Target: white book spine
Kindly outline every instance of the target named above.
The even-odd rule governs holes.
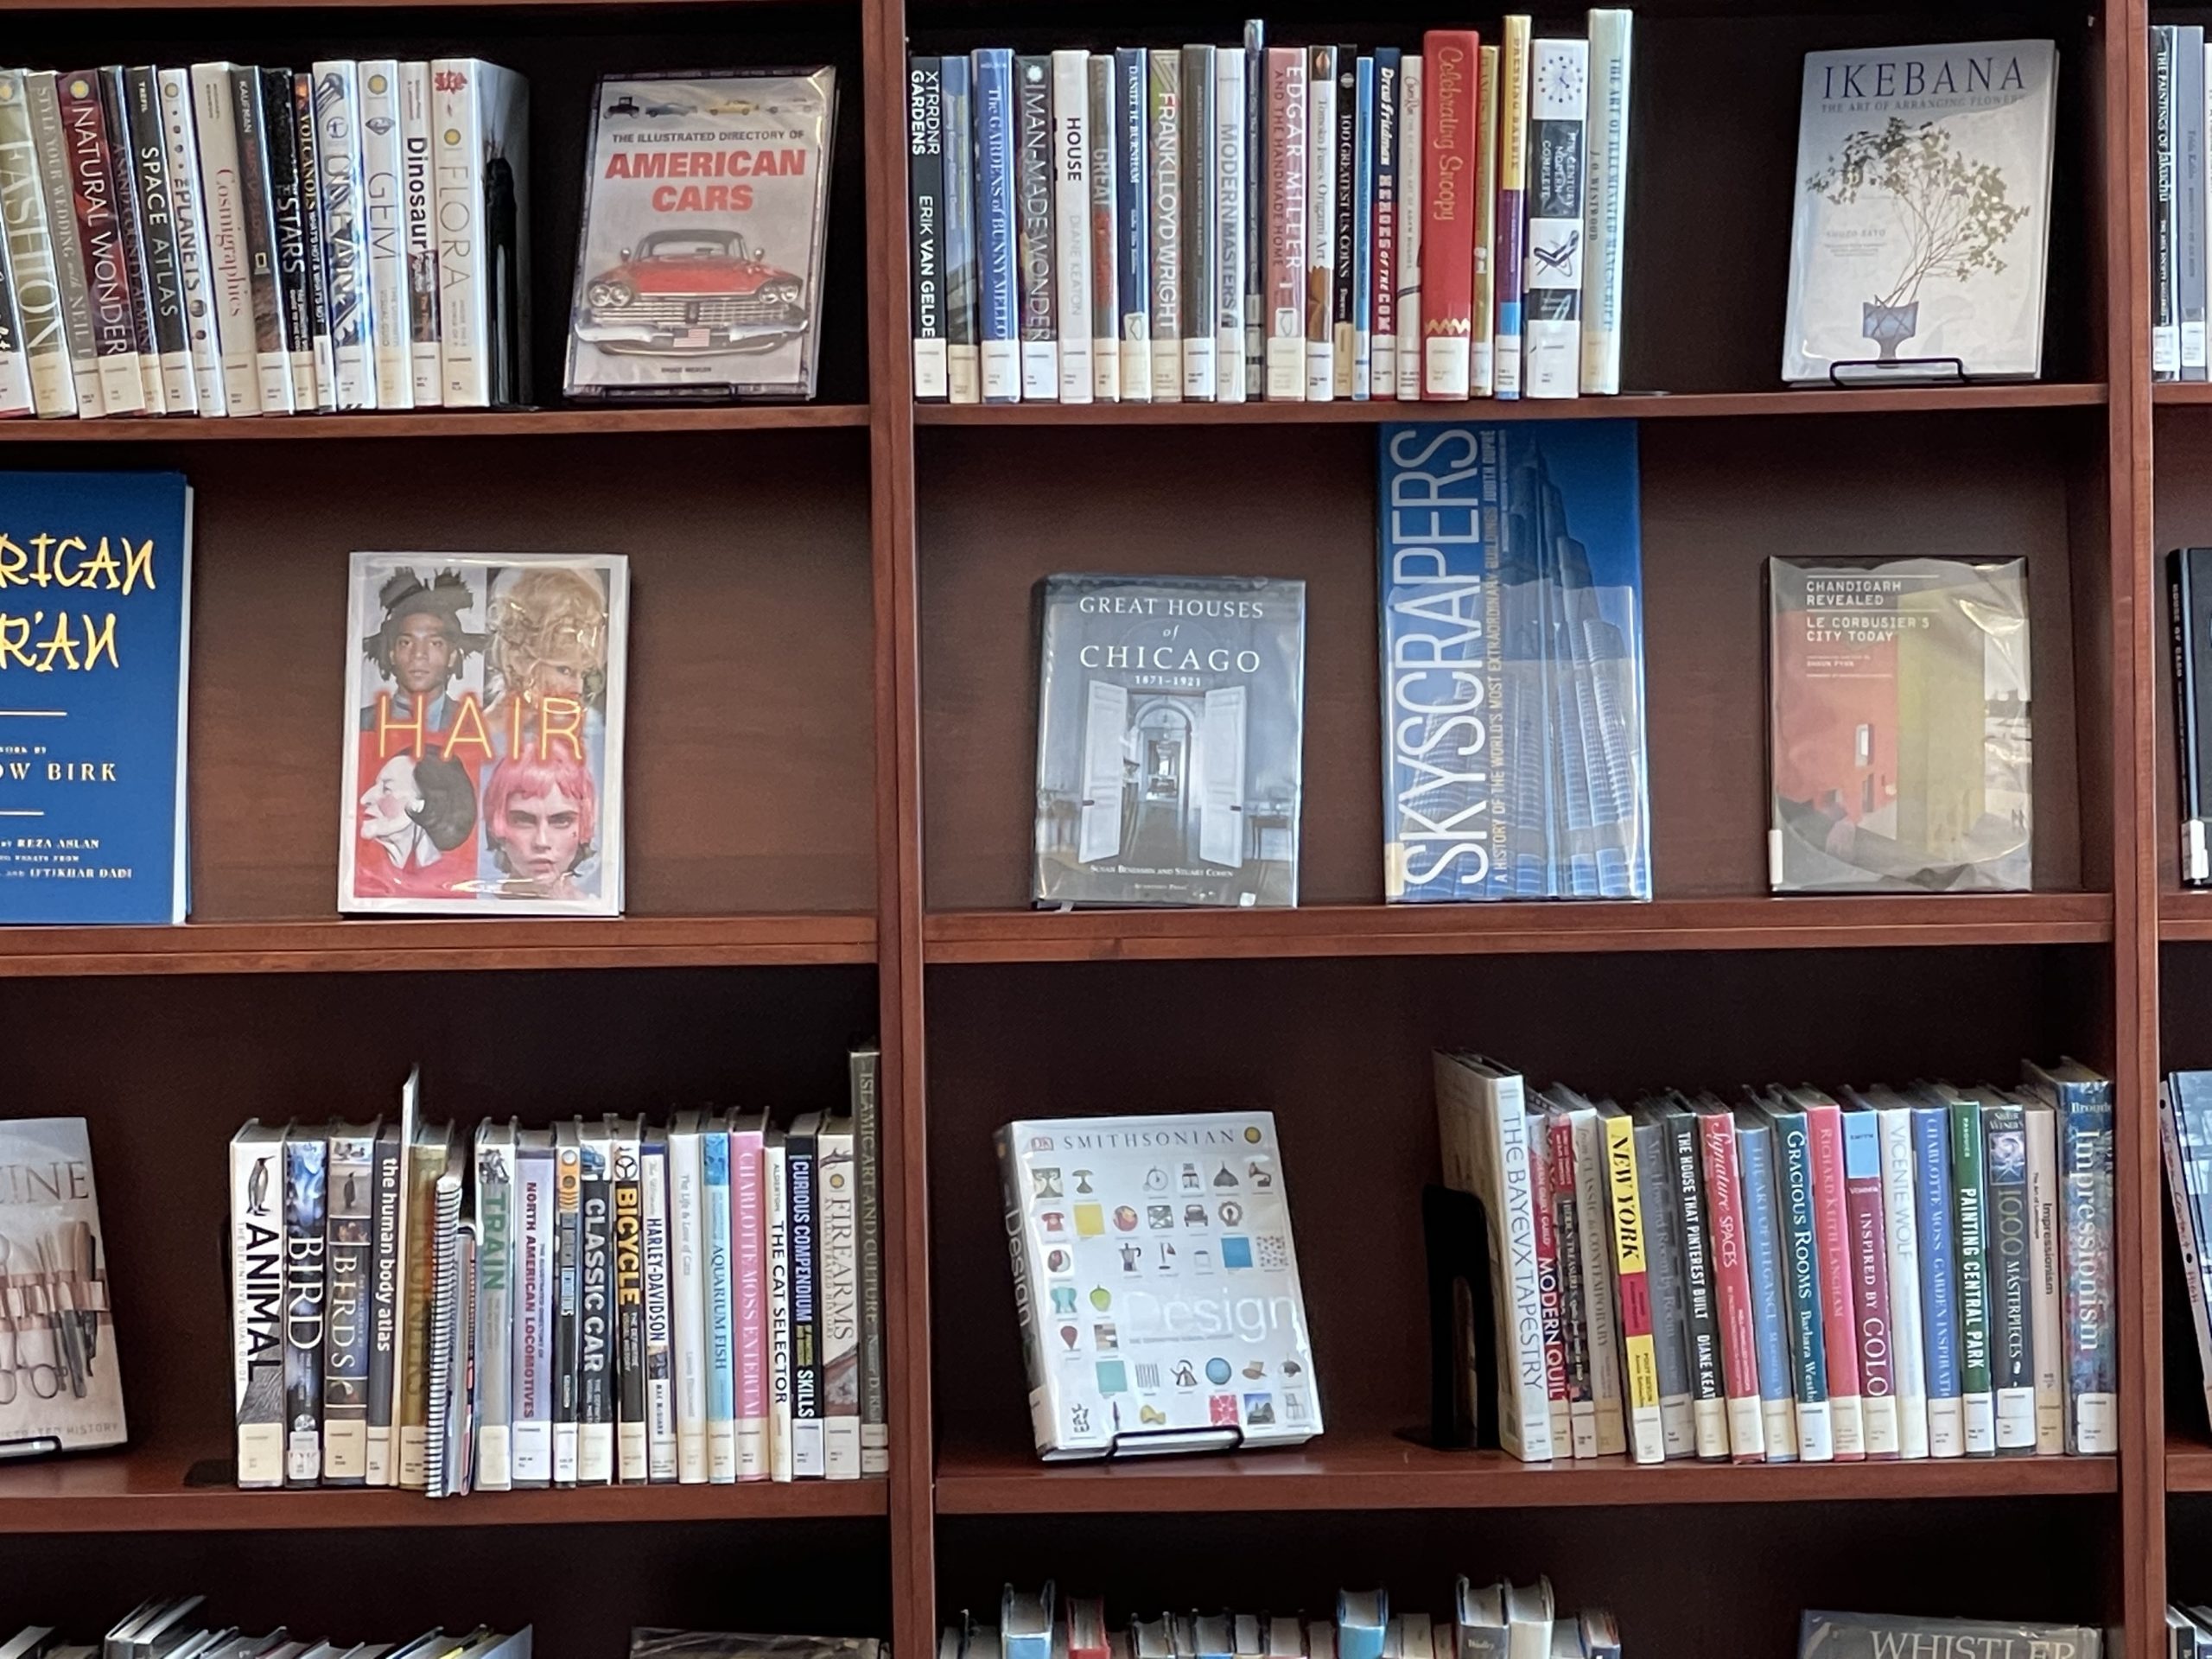
[[[1924,1344],[1920,1296],[1919,1249],[1910,1109],[1899,1107],[1878,1110],[1891,1319],[1891,1351],[1899,1454],[1909,1460],[1929,1456]]]
[[[1091,315],[1091,203],[1090,174],[1091,148],[1089,127],[1089,52],[1064,49],[1051,54],[1054,272],[1058,322],[1057,396],[1063,404],[1089,404],[1094,397],[1093,344],[1089,321]]]
[[[670,1137],[670,1168],[673,1229],[672,1298],[677,1425],[677,1478],[681,1484],[704,1484],[708,1481],[705,1244],[702,1159],[698,1132],[695,1130],[672,1131]]]
[[[1535,42],[1530,93],[1530,143],[1523,336],[1522,391],[1530,398],[1568,398],[1579,396],[1580,378],[1580,301],[1584,269],[1582,191],[1588,42],[1583,40],[1548,38]]]
[[[1809,1402],[1799,1401],[1796,1407],[1796,1427],[1799,1457],[1804,1462],[1834,1462],[1835,1449],[1830,1402],[1824,1400]]]
[[[1327,402],[1334,397],[1334,346],[1332,321],[1325,305],[1319,304],[1313,296],[1329,294],[1334,270],[1335,231],[1336,82],[1334,75],[1310,73],[1307,84],[1309,115],[1307,144],[1307,308],[1305,401]]]
[[[1242,403],[1247,400],[1245,348],[1247,278],[1245,222],[1251,169],[1247,154],[1246,55],[1240,50],[1224,47],[1216,56],[1215,109],[1217,324],[1215,359],[1215,397],[1221,403]]]
[[[1605,1187],[1601,1128],[1595,1110],[1580,1108],[1570,1115],[1574,1151],[1580,1253],[1582,1260],[1592,1389],[1595,1403],[1598,1456],[1618,1455],[1627,1450],[1618,1331],[1611,1290],[1615,1279],[1610,1232],[1611,1204]]]
[[[179,259],[179,276],[197,412],[214,417],[228,415],[220,352],[216,336],[207,223],[201,186],[190,73],[184,69],[162,69],[157,74],[166,147],[167,167]]]
[[[554,1281],[553,1269],[556,1196],[553,1159],[545,1155],[518,1154],[516,1177],[517,1197],[515,1326],[512,1335],[515,1384],[512,1455],[513,1484],[521,1487],[548,1487],[552,1480],[552,1378]]]
[[[400,63],[401,184],[405,221],[409,292],[409,334],[412,405],[417,409],[441,406],[444,391],[438,326],[440,311],[430,66],[423,60]]]
[[[1421,248],[1427,208],[1422,177],[1424,143],[1423,59],[1408,54],[1401,61],[1398,130],[1395,324],[1398,347],[1395,353],[1395,396],[1399,401],[1417,402],[1421,398],[1424,363],[1421,311]]]
[[[821,1135],[817,1166],[818,1223],[817,1231],[821,1261],[819,1339],[823,1370],[823,1472],[829,1479],[859,1479],[861,1473],[861,1427],[859,1390],[859,1268],[854,1135],[849,1119],[839,1119]]]
[[[2036,1427],[2035,1449],[2042,1456],[2063,1452],[2067,1383],[2063,1307],[2063,1211],[2059,1188],[2056,1113],[2049,1105],[2037,1103],[2026,1110],[2030,1219],[2031,1324]],[[2201,1294],[2201,1276],[2192,1271],[2189,1275],[2193,1294]],[[2212,1388],[2212,1364],[2205,1366],[2207,1388]]]
[[[231,1150],[231,1274],[238,1484],[245,1488],[277,1488],[286,1484],[283,1326],[284,1226],[283,1214],[284,1180],[282,1136],[233,1142]],[[248,1410],[250,1391],[257,1404]]]
[[[1620,389],[1621,330],[1633,13],[1623,9],[1592,9],[1588,15],[1589,72],[1583,216],[1580,391],[1593,395],[1617,395]]]
[[[403,177],[404,121],[400,64],[395,60],[370,60],[359,63],[361,181],[359,218],[366,244],[368,293],[372,325],[377,408],[405,410],[413,407],[413,354],[410,318],[408,232]]]
[[[771,1135],[763,1151],[762,1173],[765,1204],[768,1302],[767,1310],[770,1410],[768,1439],[772,1478],[783,1483],[794,1478],[792,1410],[789,1236],[787,1224],[786,1158],[780,1135]]]
[[[229,65],[213,63],[194,66],[191,73],[208,234],[209,270],[226,409],[231,416],[258,415],[262,410],[244,196]]]
[[[492,402],[487,347],[489,316],[482,260],[485,234],[481,169],[484,149],[484,107],[475,60],[436,59],[432,64],[433,159],[444,407],[485,408]]]
[[[647,1478],[655,1483],[672,1482],[677,1478],[677,1437],[673,1369],[673,1337],[668,1152],[664,1145],[656,1145],[641,1154],[641,1195],[647,1375]]]
[[[1553,1456],[1540,1287],[1535,1255],[1535,1217],[1522,1079],[1516,1076],[1501,1078],[1487,1106],[1488,1128],[1492,1139],[1493,1170],[1501,1211],[1512,1310],[1510,1357],[1519,1416],[1522,1456],[1529,1461],[1548,1461]]]
[[[327,276],[327,304],[332,333],[335,405],[341,412],[378,408],[377,317],[370,289],[369,245],[365,231],[365,137],[359,67],[349,60],[316,62],[312,68],[313,102],[316,123],[322,254]]]

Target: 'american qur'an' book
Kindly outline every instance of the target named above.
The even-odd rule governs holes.
[[[2031,883],[2032,826],[2030,632],[2024,561],[1929,558],[1808,560],[1770,560],[1770,883],[1776,892],[2026,890]]]
[[[0,1121],[0,1281],[8,1286],[8,1304],[0,1328],[0,1459],[120,1445],[125,1439],[124,1410],[109,1294],[108,1263],[101,1230],[86,1123],[79,1117]]]
[[[836,105],[835,70],[827,67],[797,73],[607,77],[598,84],[565,385],[570,397],[701,400],[813,396],[817,359],[829,187]]]
[[[1305,585],[1295,580],[1054,575],[1042,582],[1034,902],[1040,905],[1278,906],[1295,904],[1301,782]]]

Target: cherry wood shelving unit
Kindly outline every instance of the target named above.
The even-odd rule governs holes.
[[[1489,418],[1641,418],[1656,903],[1396,910],[1380,902],[1372,430],[1396,405],[917,408],[907,367],[905,51],[1232,37],[1243,8],[1131,0],[0,0],[8,57],[40,65],[477,52],[533,79],[536,363],[558,378],[591,79],[604,69],[830,60],[842,76],[819,403],[804,407],[544,411],[232,422],[0,425],[15,467],[178,466],[198,489],[192,721],[194,923],[174,930],[0,929],[0,1029],[10,1106],[92,1119],[135,1444],[123,1454],[0,1471],[0,1621],[92,1621],[158,1587],[209,1587],[230,1618],[365,1637],[427,1621],[534,1621],[547,1659],[612,1659],[632,1624],[878,1632],[924,1656],[940,1617],[1047,1573],[1133,1605],[1314,1607],[1340,1582],[1382,1581],[1433,1605],[1455,1572],[1554,1575],[1566,1604],[1614,1606],[1640,1659],[1786,1655],[1806,1605],[2074,1618],[2157,1652],[2166,1594],[2212,1594],[2212,1446],[2159,1190],[2153,1100],[2159,1066],[2212,1062],[2212,897],[2177,887],[2159,548],[2212,537],[2212,393],[2148,381],[2145,0],[1652,0],[1640,10],[1627,384],[1618,400],[1419,411]],[[1473,1043],[1600,1090],[1755,1077],[2003,1074],[2022,1054],[2079,1053],[2117,1080],[2120,1450],[2116,1459],[1811,1467],[1533,1466],[1422,1446],[1427,1344],[1414,1193],[1436,1164],[1426,1056],[1438,1043]],[[243,1118],[372,1115],[416,1060],[437,1114],[550,1118],[718,1096],[796,1107],[839,1099],[846,1043],[881,1035],[893,1472],[882,1483],[506,1494],[442,1504],[384,1492],[239,1493],[227,1484],[222,1143]],[[334,912],[344,552],[359,547],[616,549],[633,557],[629,915],[612,923],[340,921]],[[1329,1433],[1300,1452],[1128,1467],[1046,1467],[1031,1457],[988,1135],[1014,1115],[1198,1107],[1266,1103],[1285,1137]],[[1303,909],[1131,916],[1028,912],[1033,582],[1080,568],[1302,575],[1311,590]],[[1803,548],[2025,555],[2037,662],[2037,893],[1784,901],[1764,895],[1761,559]],[[2044,382],[2022,386],[1816,393],[1777,388],[1801,54],[1815,48],[2051,35],[2063,54]],[[1464,7],[1270,5],[1280,39],[1409,40]]]

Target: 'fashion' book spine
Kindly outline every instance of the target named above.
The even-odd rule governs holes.
[[[0,221],[4,223],[7,261],[23,331],[22,341],[35,413],[42,418],[73,418],[77,413],[75,380],[70,360],[65,302],[54,228],[49,222],[32,127],[27,74],[22,70],[0,69]]]

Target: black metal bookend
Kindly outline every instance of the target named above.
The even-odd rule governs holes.
[[[1497,1337],[1490,1268],[1489,1230],[1484,1206],[1477,1196],[1431,1184],[1422,1190],[1422,1220],[1428,1281],[1432,1384],[1431,1441],[1440,1449],[1498,1446]],[[1472,1367],[1464,1363],[1467,1347],[1472,1349]]]

